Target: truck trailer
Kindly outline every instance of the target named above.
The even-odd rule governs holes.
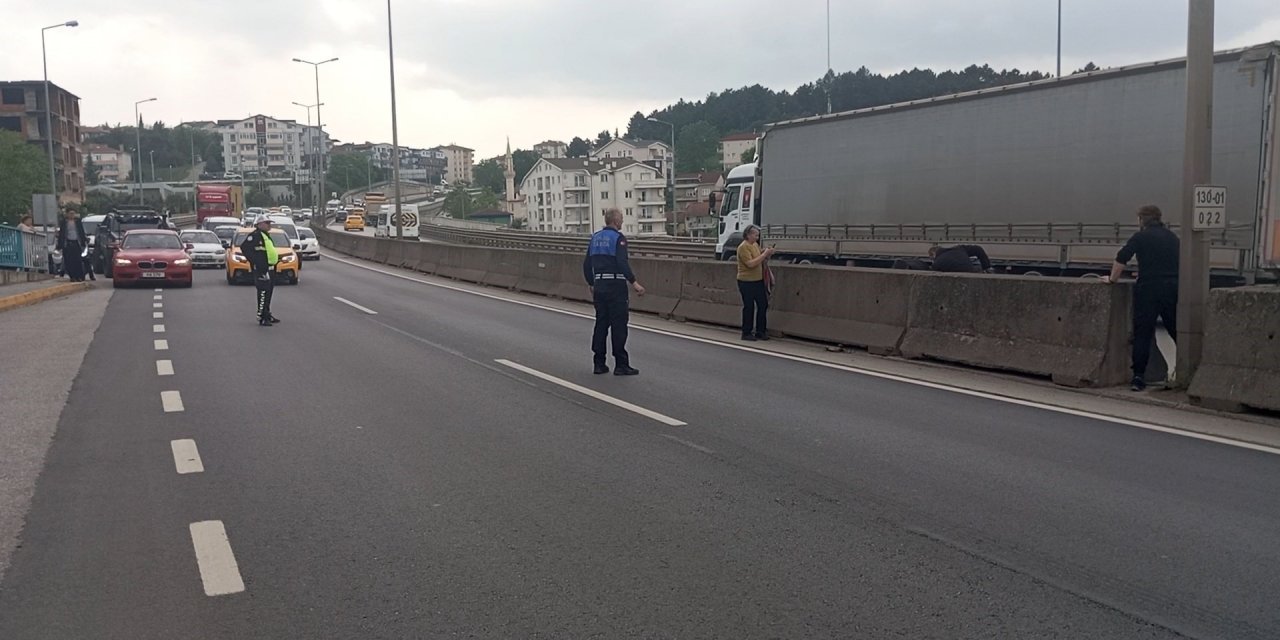
[[[197,224],[202,228],[205,219],[209,217],[240,217],[244,207],[243,192],[239,185],[214,184],[196,184],[195,189]]]
[[[721,199],[717,255],[729,259],[748,224],[761,225],[766,243],[776,245],[779,258],[795,262],[886,266],[903,257],[922,258],[933,244],[981,244],[1002,271],[1072,276],[1107,271],[1118,249],[1137,228],[1134,212],[1144,204],[1158,204],[1174,227],[1181,217],[1187,63],[1181,58],[770,124],[759,138],[757,161],[731,170]],[[1215,53],[1212,183],[1228,187],[1227,227],[1211,233],[1211,263],[1216,278],[1273,279],[1280,270],[1280,227],[1277,128],[1279,42]]]

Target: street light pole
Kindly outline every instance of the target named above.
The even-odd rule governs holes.
[[[134,172],[138,189],[138,203],[143,205],[143,190],[141,176],[141,159],[142,153],[140,133],[142,126],[139,109],[140,104],[158,100],[153,97],[135,102],[135,123],[136,141],[137,161],[134,167]]]
[[[154,161],[154,150],[150,150],[149,154],[151,173],[151,180],[154,184],[157,180],[155,168]]]
[[[298,58],[293,58],[292,61],[313,66],[314,75],[316,119],[317,134],[319,139],[320,151],[317,170],[316,183],[321,194],[325,193],[325,165],[327,146],[324,141],[324,135],[320,105],[324,104],[320,99],[318,70],[321,65],[337,61],[337,56],[320,62],[312,62]]]
[[[396,239],[403,239],[403,222],[401,214],[401,200],[400,167],[398,139],[395,74],[392,28],[391,0],[387,0],[388,52],[389,56],[391,108],[393,181],[394,210],[396,222]]]
[[[654,118],[647,118],[648,121],[669,126],[671,130],[671,156],[668,171],[668,192],[670,196],[671,207],[673,216],[673,223],[672,236],[676,235],[678,219],[678,213],[676,209],[675,176],[675,155],[676,151],[675,138],[675,129],[674,124]],[[686,216],[686,228],[692,238],[692,232]]]
[[[1195,186],[1209,184],[1212,179],[1212,122],[1214,43],[1214,0],[1189,0],[1187,55],[1186,135],[1181,206],[1181,225],[1177,322],[1176,384],[1184,388],[1188,386],[1201,360],[1206,316],[1206,305],[1209,294],[1208,259],[1208,232],[1192,230],[1195,225],[1193,193]]]
[[[55,206],[57,203],[59,194],[57,189],[56,176],[56,163],[53,142],[54,135],[52,128],[52,107],[50,95],[50,85],[47,67],[47,53],[45,39],[45,32],[51,29],[62,27],[78,27],[78,21],[72,20],[66,22],[41,28],[42,60],[44,77],[43,86],[45,110],[47,149],[49,160],[50,191],[54,198]]]
[[[1062,0],[1058,0],[1057,11],[1057,60],[1056,77],[1060,78],[1062,73],[1061,68],[1062,33]]]
[[[316,138],[312,136],[311,127],[310,109],[315,108],[319,109],[320,104],[307,105],[293,100],[292,104],[302,107],[306,109],[307,119],[307,127],[305,131],[308,138],[308,146],[314,147]],[[309,188],[311,192],[311,204],[313,209],[318,208],[317,192],[317,176],[312,174],[309,178]],[[310,169],[313,174],[315,173],[315,163],[313,159]],[[313,153],[310,155],[314,155],[314,149],[312,149]]]

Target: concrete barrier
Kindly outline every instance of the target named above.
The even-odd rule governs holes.
[[[1127,286],[1110,286],[1095,282],[1051,278],[913,273],[908,326],[901,345],[901,354],[913,358],[929,358],[995,369],[1003,369],[1051,377],[1055,383],[1070,386],[1106,386],[1124,383],[1129,378],[1128,346],[1131,330],[1131,289]]]
[[[369,239],[373,242],[374,250],[372,259],[376,262],[385,264],[390,254],[390,251],[394,241],[388,240],[381,240]]]
[[[1188,391],[1193,402],[1210,408],[1238,411],[1248,407],[1280,412],[1280,288],[1259,286],[1236,289],[1221,289],[1211,291],[1202,360]]]
[[[461,245],[441,245],[441,254],[437,262],[437,275],[463,281],[477,283],[482,282],[487,265],[482,252],[489,250],[485,248]]]
[[[637,279],[646,289],[646,294],[642,296],[631,295],[630,305],[633,310],[656,314],[666,319],[673,314],[680,301],[683,290],[685,261],[659,258],[633,259],[630,262]]]
[[[545,252],[523,251],[520,255],[522,276],[517,286],[522,291],[566,299],[582,301],[590,301],[589,291],[582,273],[582,257],[572,254]]]
[[[731,326],[740,326],[742,304],[736,281],[736,269],[729,263],[707,261],[703,262],[685,262],[682,266],[682,279],[681,298],[671,315],[678,320],[689,320]]]
[[[915,278],[910,272],[902,271],[802,266],[774,266],[773,270],[777,278],[775,289],[770,301],[769,328],[786,335],[866,348],[871,353],[882,355],[895,355],[907,327],[911,291]]]

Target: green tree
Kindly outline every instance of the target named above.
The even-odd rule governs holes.
[[[602,130],[597,136],[595,142],[595,146],[598,147],[608,143],[613,140],[612,134],[607,130]]]
[[[567,152],[567,156],[573,158],[584,158],[588,156],[591,150],[591,145],[588,140],[580,137],[574,137],[568,145]]]
[[[519,149],[513,152],[513,166],[515,173],[515,185],[518,190],[520,184],[531,170],[536,163],[541,159],[541,156],[532,150]],[[505,183],[502,189],[493,190],[497,192],[505,191]]]
[[[97,185],[100,181],[100,169],[93,160],[92,154],[87,154],[87,159],[85,162],[84,169],[86,182],[90,185]]]
[[[0,130],[0,222],[12,224],[17,222],[22,215],[31,207],[32,200],[31,196],[36,193],[48,193],[49,185],[48,162],[46,157],[39,148],[24,141],[19,133]]]
[[[245,196],[245,203],[246,207],[269,207],[276,206],[276,202],[266,187],[254,186],[249,188],[248,192]]]
[[[346,153],[330,156],[328,160],[328,170],[326,174],[326,181],[328,190],[340,194],[355,189],[363,189],[371,183],[375,184],[385,181],[389,178],[390,171],[372,165],[367,155],[355,153]]]
[[[692,172],[712,169],[720,166],[719,144],[720,136],[715,126],[705,121],[699,121],[687,125],[680,129],[676,140],[677,148],[676,153],[677,171],[682,172]]]
[[[756,148],[753,146],[743,152],[740,157],[740,162],[744,164],[750,163],[755,161]]]
[[[499,204],[498,196],[491,190],[485,187],[477,189],[455,188],[446,195],[443,206],[444,211],[448,213],[455,219],[465,219],[475,212],[485,210],[498,208]]]
[[[488,188],[495,192],[503,191],[505,187],[505,172],[504,163],[506,159],[502,156],[482,160],[474,166],[474,185]]]
[[[478,193],[472,195],[472,203],[473,207],[472,212],[499,208],[499,198],[495,192],[487,188],[481,188]]]

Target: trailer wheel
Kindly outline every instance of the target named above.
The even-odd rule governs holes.
[[[1044,275],[1043,274],[1037,271],[1028,271],[1023,273],[1020,275],[1029,276],[1034,276],[1041,277]]]
[[[811,259],[810,259],[804,258],[806,259],[799,259],[799,260],[795,262],[795,264],[804,265],[812,265],[813,263]]]
[[[1103,277],[1099,274],[1095,273],[1087,273],[1080,276],[1078,276],[1082,279],[1091,280],[1099,280]]]

